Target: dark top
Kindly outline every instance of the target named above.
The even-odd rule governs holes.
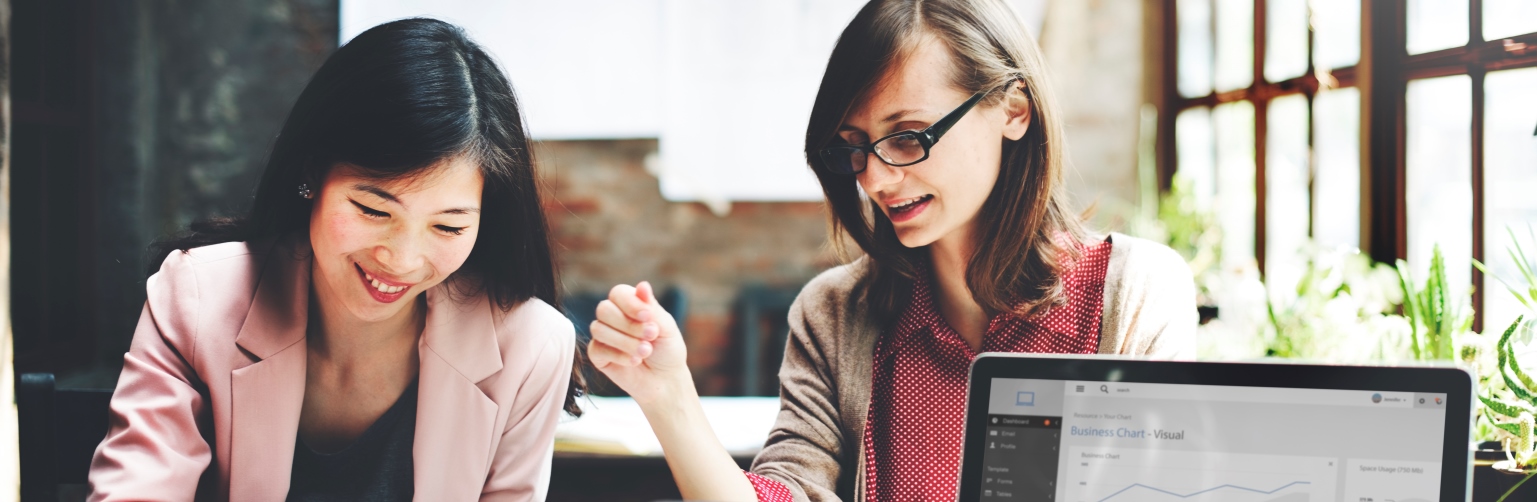
[[[339,452],[331,454],[318,453],[305,444],[301,437],[296,440],[288,501],[319,502],[364,500],[373,501],[411,501],[414,491],[412,446],[416,421],[417,385],[413,380],[394,405],[387,410],[351,445]]]

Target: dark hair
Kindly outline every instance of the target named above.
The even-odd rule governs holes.
[[[150,267],[156,267],[170,252],[229,241],[260,241],[307,233],[313,201],[297,196],[300,183],[317,187],[329,170],[339,164],[356,165],[363,176],[384,180],[417,177],[448,159],[464,155],[478,163],[484,180],[480,233],[466,262],[447,282],[461,294],[486,294],[504,312],[533,297],[559,308],[555,268],[531,150],[512,87],[498,65],[457,26],[433,19],[405,19],[372,27],[338,49],[325,61],[302,91],[278,135],[248,215],[242,218],[218,218],[194,223],[185,234],[154,244]],[[586,390],[578,369],[584,361],[579,343],[565,406],[567,413],[580,414],[574,401]]]
[[[1020,140],[1004,140],[999,178],[978,214],[980,241],[967,266],[966,283],[973,297],[984,309],[1030,317],[1065,301],[1061,277],[1078,255],[1084,233],[1077,218],[1069,212],[1063,181],[1063,130],[1048,88],[1040,53],[1014,13],[1000,0],[873,0],[864,6],[841,34],[831,55],[812,110],[805,138],[805,153],[830,205],[834,245],[842,245],[836,234],[843,230],[874,261],[866,292],[878,319],[895,319],[927,258],[924,250],[907,248],[898,241],[892,224],[875,201],[862,201],[855,176],[830,173],[816,162],[816,152],[836,140],[838,129],[854,107],[904,60],[924,34],[934,35],[949,51],[954,67],[947,69],[952,86],[967,94],[1008,85],[1011,94],[1017,82],[1023,83],[1023,96],[994,93],[981,104],[990,105],[1005,99],[1028,99],[1032,124]]]

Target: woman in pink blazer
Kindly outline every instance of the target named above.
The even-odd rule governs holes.
[[[548,236],[528,143],[510,84],[495,63],[459,29],[438,20],[410,19],[380,25],[358,36],[330,57],[303,91],[279,134],[248,216],[202,222],[159,249],[163,262],[147,282],[147,300],[111,404],[110,431],[96,451],[89,476],[94,500],[543,500],[548,479],[554,428],[563,410],[572,414],[582,388],[573,366],[577,348],[572,325],[555,307],[556,285]]]

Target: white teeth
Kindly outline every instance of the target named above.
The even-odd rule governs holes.
[[[921,201],[925,200],[926,196],[924,197],[918,197],[902,203],[889,206],[890,208],[895,209],[902,209],[908,207]]]
[[[389,285],[381,282],[370,274],[364,272],[365,279],[369,282],[372,287],[381,292],[387,294],[397,293],[408,288],[407,286],[399,286]]]

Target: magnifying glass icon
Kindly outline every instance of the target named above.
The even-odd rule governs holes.
[[[1100,389],[1102,393],[1104,393],[1108,394],[1108,386],[1106,385],[1101,385],[1099,389]]]

